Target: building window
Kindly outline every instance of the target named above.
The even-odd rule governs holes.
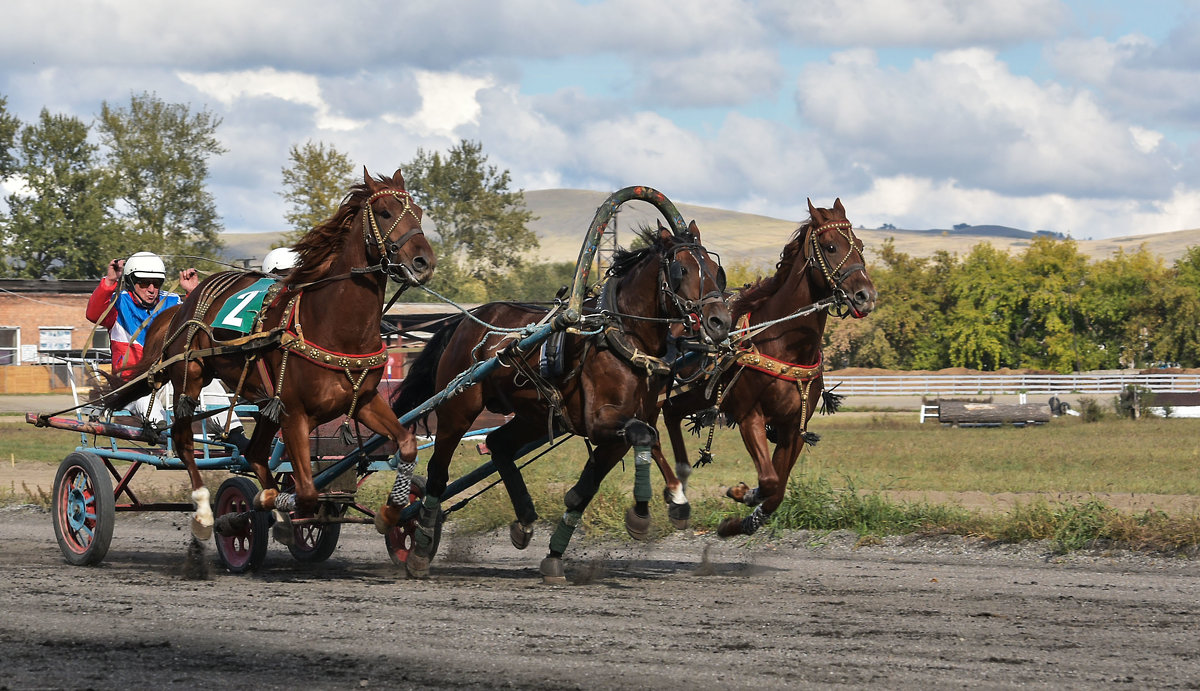
[[[12,327],[0,326],[0,365],[17,365],[20,361],[19,355],[20,351],[20,327]]]

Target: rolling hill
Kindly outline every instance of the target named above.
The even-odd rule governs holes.
[[[725,262],[747,262],[759,265],[771,265],[800,222],[688,204],[676,204],[684,219],[697,221],[706,246],[720,254]],[[581,190],[553,189],[525,191],[526,205],[538,218],[529,225],[539,236],[541,247],[536,256],[543,261],[576,261],[584,235],[598,207],[609,193]],[[979,242],[987,242],[1001,249],[1020,252],[1037,233],[1001,226],[985,225],[951,229],[914,230],[904,229],[854,229],[869,251],[891,237],[899,251],[918,257],[930,256],[940,249],[962,255]],[[1150,252],[1161,257],[1169,264],[1182,255],[1189,246],[1200,245],[1200,228],[1172,232],[1094,240],[1077,240],[1080,250],[1093,259],[1107,258],[1120,249],[1131,251],[1144,243]],[[226,233],[222,237],[226,244],[226,257],[232,259],[250,258],[256,264],[280,237],[282,233]],[[635,228],[643,224],[653,225],[661,216],[651,205],[641,202],[632,202],[623,206],[615,222],[619,242],[627,246]]]

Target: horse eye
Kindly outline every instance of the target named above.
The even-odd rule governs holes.
[[[378,216],[383,217],[381,218],[387,219],[391,217],[391,214],[385,209],[381,209],[383,210],[378,211]]]
[[[836,245],[830,244],[826,246],[826,251],[832,254],[837,250]]]

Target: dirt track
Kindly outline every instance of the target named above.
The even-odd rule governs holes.
[[[274,545],[262,574],[246,577],[219,573],[211,545],[205,555],[213,573],[206,581],[181,576],[187,540],[183,514],[118,516],[111,551],[101,567],[68,567],[57,550],[49,515],[26,508],[0,510],[0,688],[89,687],[182,688],[208,687],[243,688],[768,688],[841,685],[902,687],[1088,687],[1128,681],[1135,688],[1200,688],[1200,562],[1132,554],[1050,557],[1045,544],[983,548],[952,538],[901,540],[853,551],[849,536],[799,536],[747,546],[706,536],[678,535],[653,545],[582,546],[568,563],[569,586],[543,586],[535,573],[548,533],[540,531],[528,553],[517,552],[500,536],[446,537],[431,581],[408,581],[388,562],[381,539],[366,527],[348,526],[332,559],[321,566],[301,566]]]

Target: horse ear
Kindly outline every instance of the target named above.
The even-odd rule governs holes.
[[[671,240],[673,236],[673,232],[661,223],[660,219],[657,223],[658,236],[660,240],[666,242]]]
[[[404,180],[401,169],[398,167],[392,177],[394,184],[398,185],[402,189],[406,189],[405,181]]]
[[[696,243],[700,243],[701,239],[700,232],[696,223],[693,219],[689,224],[688,228],[688,232],[692,235],[692,240]]]
[[[839,198],[835,199],[833,210],[840,212],[844,217],[845,213],[845,210],[843,205]]]
[[[364,184],[369,185],[372,181],[371,177],[368,171],[366,166],[364,164],[363,169],[363,178]]]
[[[811,198],[808,198],[807,201],[810,217],[815,219],[817,214],[816,209],[811,201]]]

